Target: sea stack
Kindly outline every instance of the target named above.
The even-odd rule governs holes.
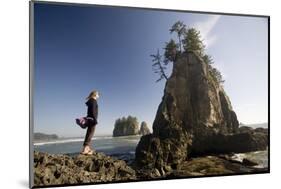
[[[186,160],[191,156],[200,154],[217,153],[242,152],[259,150],[267,148],[267,136],[261,134],[245,133],[239,133],[239,123],[230,101],[221,84],[216,82],[208,70],[208,66],[197,52],[193,51],[189,51],[179,54],[174,64],[171,76],[167,79],[161,103],[159,105],[153,125],[153,133],[142,137],[136,149],[136,163],[140,166],[150,168],[156,168],[163,171],[166,167],[176,169]]]
[[[142,135],[146,135],[151,133],[149,128],[148,127],[146,122],[144,121],[142,122],[141,123],[139,134]]]
[[[130,116],[130,114],[127,118],[123,117],[116,120],[114,125],[113,136],[114,137],[124,136],[137,135],[139,134],[139,124],[136,117]]]

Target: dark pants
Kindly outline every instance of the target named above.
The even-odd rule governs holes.
[[[90,145],[92,137],[93,137],[95,131],[96,125],[95,123],[94,125],[90,125],[88,126],[84,142],[83,146]]]

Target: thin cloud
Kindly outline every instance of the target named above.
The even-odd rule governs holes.
[[[212,15],[214,16],[209,16],[207,20],[202,22],[198,22],[194,24],[194,27],[198,29],[200,32],[201,36],[204,41],[204,43],[206,46],[206,48],[208,48],[214,44],[217,40],[217,36],[214,34],[212,34],[212,31],[215,26],[220,18],[222,16],[218,15]]]

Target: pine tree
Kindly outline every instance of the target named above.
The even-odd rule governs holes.
[[[183,22],[179,21],[177,21],[172,27],[170,30],[170,33],[176,32],[178,36],[179,44],[180,52],[182,52],[181,42],[182,42],[181,36],[186,32],[186,26]]]
[[[211,69],[211,73],[213,76],[213,78],[214,76],[218,84],[219,83],[220,84],[225,82],[225,80],[223,80],[223,78],[219,70],[213,67]]]
[[[205,54],[203,57],[204,62],[208,65],[210,65],[214,63],[214,62],[212,58],[210,55]]]
[[[183,41],[183,44],[185,51],[193,51],[198,52],[201,57],[204,53],[204,51],[205,47],[201,39],[200,32],[194,28],[189,28],[185,33]]]
[[[166,47],[164,48],[165,50],[164,57],[164,61],[165,65],[167,65],[169,61],[170,62],[175,62],[178,51],[178,46],[172,38],[169,42],[166,42]]]
[[[158,82],[163,79],[167,79],[166,80],[168,79],[166,75],[164,70],[167,68],[163,65],[162,64],[162,57],[159,52],[159,49],[158,49],[156,54],[149,55],[154,59],[152,59],[153,65],[152,64],[154,73],[158,73],[160,76],[161,77],[157,80],[155,81]]]

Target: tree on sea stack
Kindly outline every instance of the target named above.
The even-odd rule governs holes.
[[[158,82],[162,80],[162,79],[166,79],[166,80],[168,79],[165,73],[165,69],[166,69],[165,65],[163,65],[162,57],[159,52],[159,49],[158,49],[156,54],[152,54],[150,55],[153,59],[152,58],[153,65],[152,65],[154,73],[158,73],[160,76],[161,77],[157,80],[155,81]]]
[[[155,82],[159,82],[163,79],[168,80],[168,77],[165,72],[168,63],[173,63],[173,64],[177,62],[177,58],[184,56],[184,53],[193,52],[197,54],[207,65],[207,69],[212,80],[218,85],[224,83],[222,75],[218,69],[213,66],[214,62],[212,56],[205,53],[205,46],[202,39],[199,31],[193,28],[186,29],[186,25],[181,21],[177,21],[170,29],[170,33],[176,32],[178,36],[179,43],[176,43],[174,39],[170,39],[166,44],[164,48],[164,55],[160,55],[159,48],[156,54],[149,55],[154,59],[152,59],[153,65],[152,64],[154,73],[160,74],[160,78]],[[182,52],[181,47],[183,43],[184,52]],[[162,57],[164,56],[164,60]]]
[[[183,45],[186,52],[190,51],[194,51],[198,53],[199,53],[200,56],[203,56],[204,54],[205,45],[203,43],[201,39],[200,32],[194,28],[189,28],[184,34]]]
[[[186,31],[186,25],[181,21],[177,21],[172,27],[170,30],[170,33],[176,32],[178,36],[179,43],[180,53],[182,50],[181,45],[182,47],[181,42],[182,41],[181,37]]]
[[[214,62],[211,56],[206,54],[202,57],[203,59],[203,61],[207,64],[208,70],[210,74],[214,79],[217,82],[215,83],[221,84],[225,82],[221,73],[217,68],[213,67]]]
[[[164,58],[164,62],[166,65],[170,62],[175,62],[177,54],[179,53],[178,51],[178,47],[179,45],[175,43],[176,42],[172,39],[168,42],[166,42],[166,47],[163,49],[165,49]]]
[[[209,65],[213,64],[214,62],[211,56],[206,54],[202,57],[204,61],[204,62]]]
[[[211,73],[216,80],[217,83],[221,83],[220,84],[225,82],[225,79],[224,81],[222,75],[219,70],[214,67],[211,68]]]

